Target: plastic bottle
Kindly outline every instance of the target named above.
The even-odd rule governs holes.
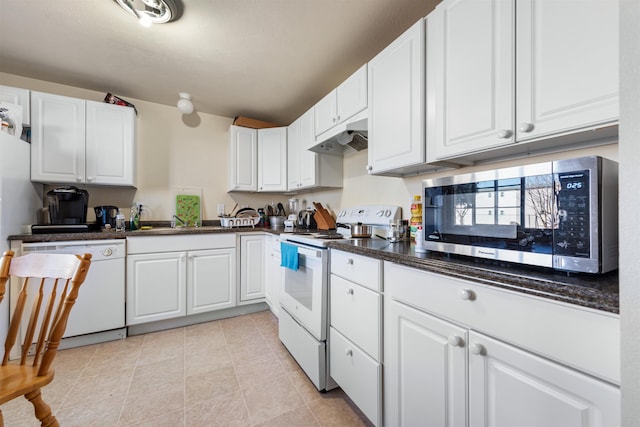
[[[118,212],[116,216],[116,231],[119,232],[124,232],[125,230],[125,219],[124,215],[121,210],[122,209],[118,209]]]
[[[130,208],[130,230],[135,230],[139,229],[139,216],[140,214],[138,206],[135,202],[133,202]]]
[[[420,224],[417,228],[415,236],[415,244],[414,251],[417,253],[426,253],[427,251],[423,244],[424,242],[424,235],[422,227]]]
[[[410,232],[411,240],[415,240],[415,238],[417,227],[422,225],[422,204],[420,195],[415,195],[412,202],[410,212],[411,210],[411,217],[409,222],[410,228]]]

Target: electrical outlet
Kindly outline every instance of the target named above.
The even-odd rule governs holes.
[[[218,217],[222,217],[225,213],[225,208],[224,204],[217,204],[217,213]]]

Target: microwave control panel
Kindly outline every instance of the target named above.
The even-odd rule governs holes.
[[[554,253],[557,255],[590,258],[590,205],[589,170],[556,173],[556,194],[558,218],[558,225],[554,232]]]

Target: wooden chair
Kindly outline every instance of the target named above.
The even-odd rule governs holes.
[[[82,255],[34,253],[14,258],[14,251],[8,251],[3,254],[0,266],[0,303],[3,299],[8,281],[11,276],[20,278],[22,284],[5,342],[4,354],[0,368],[0,405],[22,395],[34,405],[35,415],[40,421],[42,426],[60,426],[51,411],[51,407],[42,400],[41,388],[50,383],[54,377],[53,362],[66,327],[68,317],[78,295],[78,290],[85,279],[91,263],[91,254]],[[25,306],[30,293],[33,293],[33,305],[26,329],[23,327],[25,334],[20,353],[20,361],[9,361],[10,353],[16,341]],[[49,296],[47,299],[44,290],[51,286]],[[4,426],[2,414],[0,410],[0,427]],[[33,355],[33,360],[29,357],[30,350]]]

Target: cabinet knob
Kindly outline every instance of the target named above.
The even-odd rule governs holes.
[[[351,357],[353,355],[353,351],[350,349],[346,349],[345,351],[345,355],[349,357]]]
[[[497,135],[499,138],[504,139],[510,138],[512,134],[512,131],[507,129],[500,129],[499,131],[498,129]]]
[[[349,265],[353,265],[354,264],[354,260],[351,258],[350,257],[347,261],[348,266]]]
[[[448,341],[451,346],[456,347],[462,347],[464,344],[464,340],[459,336],[455,335],[450,337],[449,337]]]
[[[470,349],[471,353],[475,355],[482,355],[486,354],[486,350],[484,346],[480,344],[476,343],[472,344],[471,343]]]
[[[460,299],[463,300],[473,300],[475,297],[474,292],[468,289],[461,289],[458,293]]]
[[[373,168],[372,165],[367,165],[366,168],[367,171],[372,171]]]
[[[82,182],[82,180],[83,180],[81,176],[77,176],[76,179],[77,182]]]
[[[346,293],[349,295],[353,295],[354,293],[354,292],[353,288],[348,288],[350,289],[347,289]]]
[[[87,181],[90,182],[94,181],[95,177],[87,177]]]
[[[526,133],[530,132],[534,129],[534,125],[531,123],[521,123],[519,129],[522,132],[526,132]]]

